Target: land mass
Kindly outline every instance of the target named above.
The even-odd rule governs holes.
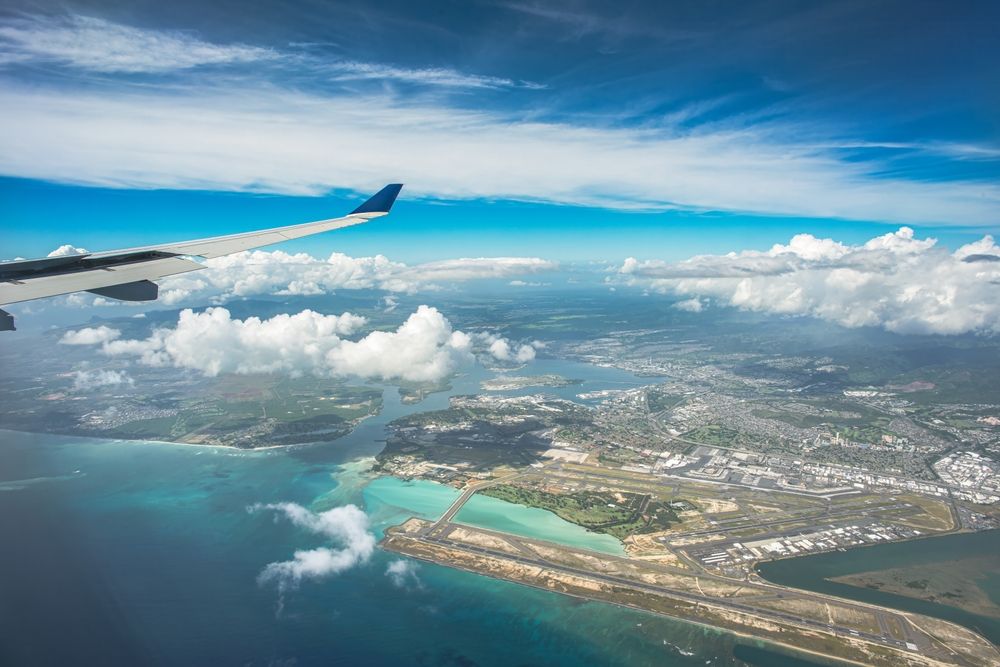
[[[57,388],[41,385],[14,394],[4,402],[3,427],[13,430],[135,440],[148,440],[252,449],[334,440],[351,432],[365,418],[379,413],[382,407],[382,389],[359,387],[317,378],[283,378],[266,375],[229,375],[207,378],[175,373],[151,390],[131,385],[104,392],[74,391],[63,384]]]
[[[501,375],[481,382],[481,388],[486,391],[503,391],[518,390],[530,387],[563,387],[583,384],[582,380],[565,378],[559,375],[548,374],[546,375],[522,376],[515,376]]]
[[[958,607],[977,614],[1000,618],[1000,605],[979,586],[985,578],[1000,576],[1000,562],[994,557],[958,560],[944,566],[937,564],[886,569],[836,577],[830,580],[860,587],[865,587],[932,602]]]
[[[413,518],[387,531],[380,545],[387,550],[423,560],[577,597],[602,601],[705,624],[828,657],[876,666],[994,665],[1000,656],[990,643],[969,630],[938,619],[897,612],[757,582],[736,581],[653,560],[618,557],[524,537],[451,523],[445,519],[434,522]]]

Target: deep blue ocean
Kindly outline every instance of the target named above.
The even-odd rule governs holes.
[[[258,585],[256,577],[269,562],[287,560],[295,549],[322,546],[323,540],[269,514],[248,512],[251,504],[290,501],[319,510],[352,502],[367,510],[375,533],[414,514],[433,512],[441,501],[373,482],[365,467],[381,446],[386,421],[412,409],[432,409],[447,403],[447,395],[436,395],[415,408],[401,405],[390,387],[384,412],[342,440],[320,445],[253,452],[157,443],[112,441],[0,431],[0,664],[5,665],[668,665],[740,664],[733,657],[734,638],[727,633],[595,602],[587,602],[429,564],[419,564],[417,584],[400,589],[386,575],[386,566],[397,557],[377,550],[368,562],[320,581],[308,581],[280,598],[275,588]],[[610,370],[602,380],[566,390],[578,392],[632,382]]]

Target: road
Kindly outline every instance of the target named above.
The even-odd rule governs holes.
[[[468,484],[459,498],[455,500],[442,516],[428,529],[427,534],[434,534],[440,531],[443,527],[448,525],[464,505],[476,492],[489,487],[500,484],[522,477],[526,473],[518,472],[492,479]]]

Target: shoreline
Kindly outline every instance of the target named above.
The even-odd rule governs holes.
[[[0,435],[4,432],[17,433],[29,435],[66,437],[79,439],[119,443],[140,443],[208,449],[215,449],[230,452],[236,452],[251,453],[314,446],[333,443],[351,434],[353,430],[332,441],[317,441],[279,445],[272,445],[250,448],[241,448],[230,445],[206,444],[149,439],[106,437],[102,436],[82,435],[71,433],[40,431],[30,431],[0,427]]]
[[[710,601],[698,585],[697,595],[671,582],[656,583],[657,591],[641,590],[653,585],[638,573],[626,573],[605,562],[578,564],[544,552],[526,554],[524,545],[532,542],[518,537],[512,543],[516,553],[507,545],[488,544],[458,536],[459,545],[450,542],[446,533],[425,535],[435,524],[415,518],[387,530],[379,545],[382,549],[442,566],[575,597],[633,608],[655,615],[692,622],[793,651],[816,654],[833,663],[938,665],[953,664],[940,650],[957,651],[972,664],[993,664],[998,648],[980,631],[948,619],[925,617],[918,613],[777,585],[765,585],[765,591],[786,591],[816,603],[889,614],[920,630],[915,636],[890,634],[880,619],[881,632],[871,631],[855,622],[839,621],[833,628],[824,620],[797,617],[794,609],[754,604],[755,597],[742,604],[730,603],[726,591],[711,593]],[[824,642],[833,641],[829,651],[811,651],[809,643],[797,640],[818,635]],[[922,618],[935,622],[928,631],[913,623]],[[669,605],[656,601],[648,595],[664,596]],[[774,635],[792,631],[787,640]],[[697,619],[699,615],[715,619],[710,622]],[[749,614],[750,620],[739,620]]]
[[[557,591],[540,584],[526,581],[516,580],[450,563],[443,563],[430,558],[392,550],[379,543],[379,548],[390,553],[394,553],[442,568],[452,569],[518,586],[526,586],[534,589],[565,596],[595,604],[612,606],[635,611],[655,617],[692,625],[722,634],[727,634],[767,646],[781,647],[792,652],[820,658],[832,665],[855,665],[859,667],[870,667],[870,664],[846,658],[833,657],[819,652],[776,641],[766,639],[741,631],[721,627],[695,619],[656,612],[631,604],[595,598],[568,591]]]

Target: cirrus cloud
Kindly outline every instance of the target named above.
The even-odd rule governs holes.
[[[60,63],[83,70],[108,73],[152,73],[188,69],[199,66],[246,63],[276,58],[278,54],[273,50],[237,44],[229,45],[212,44],[180,31],[144,29],[110,22],[99,18],[72,14],[63,16],[40,15],[10,19],[0,26],[0,53],[7,62],[35,61]]]
[[[621,209],[725,211],[906,223],[993,225],[1000,210],[1000,186],[978,179],[935,181],[885,175],[893,170],[885,159],[847,160],[839,148],[844,141],[801,141],[802,127],[790,121],[752,127],[709,127],[692,131],[681,123],[659,127],[596,126],[591,119],[540,120],[528,112],[466,109],[438,99],[397,96],[391,92],[307,90],[282,86],[280,77],[254,79],[252,73],[235,81],[190,81],[181,86],[109,86],[102,90],[9,83],[0,90],[0,103],[8,122],[0,124],[0,174],[103,187],[193,189],[320,195],[344,187],[365,191],[383,182],[387,163],[412,195],[444,199],[497,198]],[[256,137],[251,150],[246,147],[247,136]],[[441,80],[440,73],[425,80]]]

